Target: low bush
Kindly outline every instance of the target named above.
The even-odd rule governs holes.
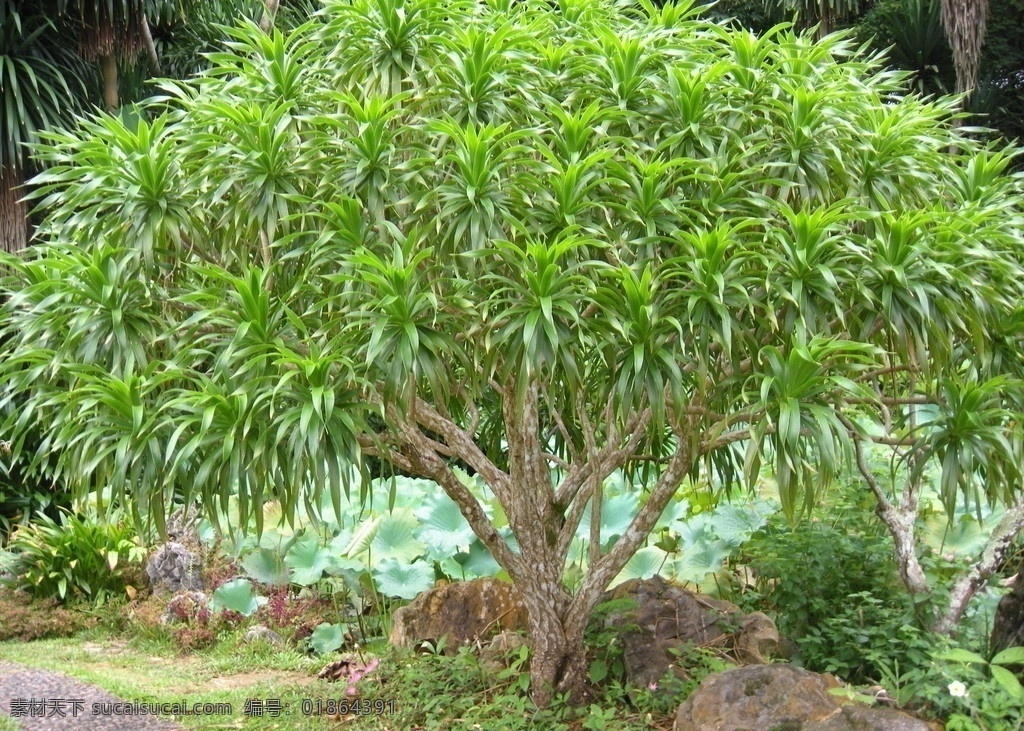
[[[70,636],[95,624],[95,619],[83,613],[66,609],[53,599],[34,599],[24,592],[18,592],[7,589],[0,589],[0,641],[16,640],[21,641],[29,641],[46,638]]]
[[[905,668],[920,666],[929,662],[932,642],[921,628],[919,611],[899,581],[890,540],[855,486],[849,486],[838,494],[826,515],[791,526],[777,515],[744,546],[742,561],[750,566],[756,575],[756,588],[738,600],[750,609],[772,613],[781,635],[794,642],[797,650],[794,660],[815,671],[834,673],[853,683],[876,683],[892,665]]]
[[[39,514],[33,522],[17,527],[9,543],[4,567],[9,574],[5,582],[38,598],[54,598],[62,602],[84,599],[100,605],[110,598],[124,596],[129,589],[143,585],[141,567],[146,554],[128,520],[109,522],[65,511],[61,513],[59,522],[44,514]]]

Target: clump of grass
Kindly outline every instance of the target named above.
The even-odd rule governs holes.
[[[549,709],[538,710],[529,698],[529,650],[523,647],[512,651],[504,667],[496,671],[486,669],[469,648],[462,648],[456,656],[417,654],[403,650],[389,650],[384,653],[377,672],[363,680],[360,689],[362,698],[393,703],[394,713],[387,717],[385,728],[416,728],[425,731],[447,731],[456,729],[477,728],[487,731],[555,731],[615,729],[626,731],[672,728],[672,716],[644,711],[623,704],[596,687],[591,704],[578,709],[557,698]]]

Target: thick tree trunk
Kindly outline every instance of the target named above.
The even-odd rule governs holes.
[[[21,187],[24,181],[20,170],[10,167],[2,167],[0,171],[0,249],[10,253],[19,253],[27,246],[27,209],[25,204],[21,199],[24,193]]]
[[[818,13],[818,27],[816,37],[820,39],[832,32],[835,26],[835,12],[829,0],[819,0]]]
[[[988,6],[988,0],[941,0],[941,15],[946,36],[952,51],[956,75],[956,93],[972,93],[977,85],[980,69],[980,64],[985,37]]]
[[[279,0],[264,0],[265,9],[260,23],[260,27],[265,33],[269,33],[274,26],[274,22],[279,6]]]
[[[116,56],[112,53],[104,55],[100,59],[103,88],[103,101],[105,111],[111,114],[115,114],[119,107],[119,82],[117,62]]]
[[[539,386],[533,381],[520,392],[514,380],[505,387],[494,385],[502,397],[502,414],[507,442],[508,473],[498,468],[476,445],[472,434],[417,397],[405,410],[367,394],[372,403],[382,406],[393,434],[389,437],[359,440],[365,455],[381,456],[403,470],[436,480],[458,506],[471,527],[520,590],[530,618],[531,692],[537,707],[549,706],[556,694],[565,694],[572,703],[581,704],[586,697],[587,659],[584,637],[588,620],[610,582],[642,544],[694,463],[694,441],[680,437],[679,445],[630,525],[607,552],[592,552],[593,562],[573,596],[563,582],[567,553],[584,507],[607,476],[625,464],[635,453],[652,419],[649,409],[635,415],[621,429],[614,425],[610,406],[604,422],[608,425],[604,446],[597,446],[593,426],[587,441],[591,445],[586,457],[571,466],[556,489],[549,464],[556,458],[546,453],[540,437]],[[456,454],[481,476],[500,501],[520,550],[512,551],[494,527],[477,498],[460,481],[446,461]],[[697,433],[696,417],[690,416],[676,425],[678,434]],[[429,437],[420,429],[428,429],[434,436]]]
[[[530,666],[532,699],[539,708],[549,707],[555,694],[566,694],[571,704],[580,705],[586,700],[587,656],[584,638],[585,622],[574,621],[567,614],[569,607],[568,595],[560,585],[546,585],[539,582],[530,586],[519,584],[529,614],[531,654]]]

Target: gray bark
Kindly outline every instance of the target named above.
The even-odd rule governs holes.
[[[641,412],[619,430],[609,412],[605,417],[600,448],[597,444],[598,430],[588,423],[588,446],[585,454],[576,454],[565,478],[556,490],[550,471],[552,456],[546,453],[540,434],[540,401],[543,394],[534,381],[517,390],[517,384],[492,385],[502,398],[502,415],[508,447],[508,473],[496,467],[476,446],[473,435],[414,395],[407,407],[382,403],[379,397],[367,393],[368,400],[384,409],[391,435],[360,443],[365,453],[383,457],[402,469],[436,480],[457,505],[473,530],[520,589],[530,617],[532,695],[540,708],[550,704],[555,693],[566,693],[573,702],[582,702],[586,683],[586,651],[584,635],[588,619],[609,584],[646,539],[692,465],[698,442],[685,437],[701,428],[694,417],[675,425],[679,447],[628,528],[605,555],[595,550],[591,567],[574,597],[562,582],[568,548],[586,502],[593,499],[606,477],[633,457],[651,418],[648,411]],[[455,456],[465,461],[482,477],[502,505],[519,546],[518,554],[510,549],[487,518],[482,506],[451,470],[445,459]]]
[[[161,66],[159,58],[148,21],[148,19],[144,13],[140,22],[140,33],[143,40],[143,43],[152,66],[152,71],[158,75],[161,71]]]
[[[265,9],[260,24],[261,29],[266,33],[270,32],[274,25],[274,21],[279,7],[279,0],[265,0]]]
[[[1019,496],[1015,502],[1007,508],[1005,513],[991,534],[981,554],[980,559],[955,581],[943,614],[938,618],[933,626],[933,630],[939,633],[948,634],[954,630],[971,600],[1001,566],[1012,544],[1024,529],[1024,496]]]
[[[517,584],[522,592],[529,616],[531,653],[530,665],[532,698],[539,708],[549,707],[555,693],[565,693],[575,706],[583,703],[587,668],[584,634],[586,617],[581,621],[571,621],[566,613],[568,606],[568,595],[560,580],[554,584],[531,581]]]
[[[931,589],[916,552],[915,525],[918,513],[920,484],[913,476],[909,476],[903,490],[899,506],[892,503],[886,492],[878,482],[866,461],[861,440],[854,435],[855,455],[858,469],[872,491],[877,501],[877,513],[888,529],[894,543],[897,564],[901,579],[911,594],[928,594]]]

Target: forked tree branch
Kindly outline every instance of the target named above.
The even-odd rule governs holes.
[[[1008,506],[1003,516],[993,530],[977,561],[962,575],[953,584],[945,611],[934,624],[933,630],[947,635],[953,631],[974,595],[1000,567],[1014,542],[1024,529],[1024,494],[1019,494],[1012,505]]]
[[[649,496],[624,532],[608,552],[602,556],[595,564],[591,564],[579,590],[572,600],[569,616],[569,620],[585,622],[592,607],[596,605],[606,588],[648,537],[681,483],[692,467],[695,455],[691,454],[690,441],[677,434],[677,448],[665,470],[660,476]]]
[[[477,499],[458,478],[443,458],[433,448],[434,441],[425,436],[417,426],[405,420],[393,404],[385,408],[387,418],[405,448],[402,454],[407,464],[411,467],[408,471],[436,481],[456,504],[474,532],[489,550],[496,561],[514,576],[521,576],[524,569],[522,559],[513,553],[494,527]],[[507,485],[502,485],[502,490],[507,490]],[[502,474],[503,479],[507,480],[507,475]]]

